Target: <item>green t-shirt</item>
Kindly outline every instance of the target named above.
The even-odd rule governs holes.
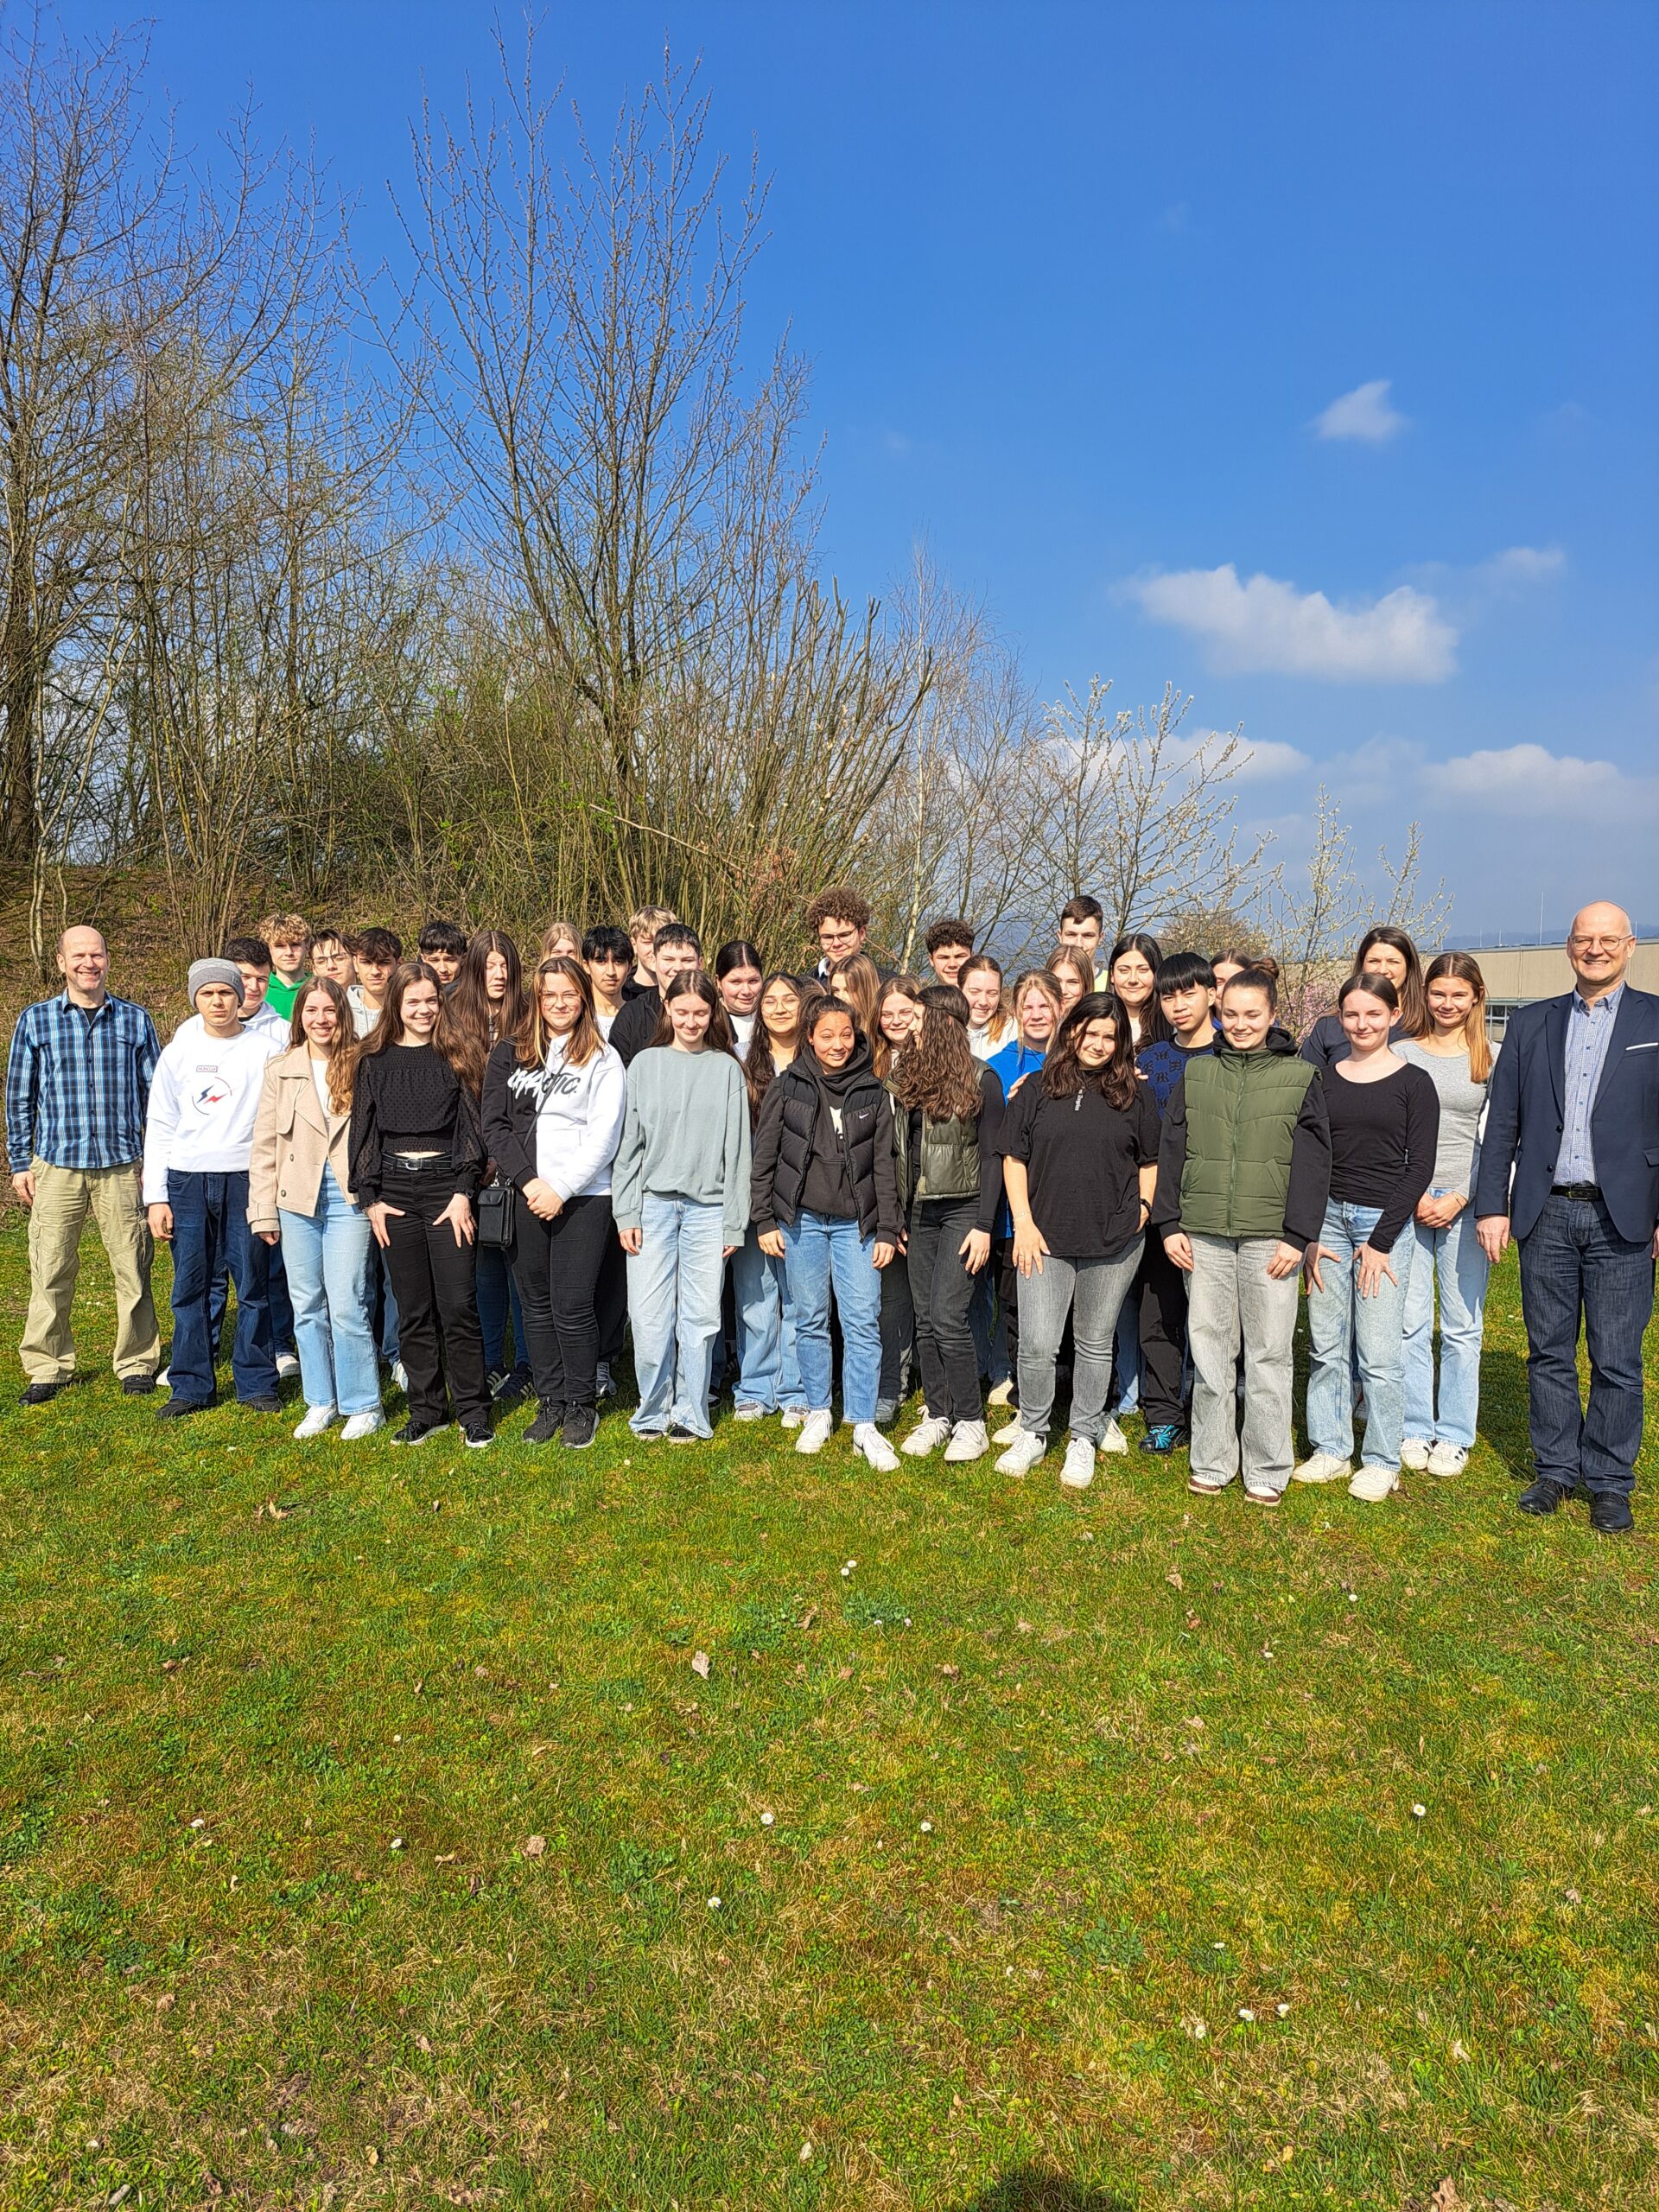
[[[291,984],[284,983],[273,969],[265,994],[265,1002],[273,1007],[285,1020],[291,1020],[294,1006],[299,992],[311,979],[308,975],[301,976]]]

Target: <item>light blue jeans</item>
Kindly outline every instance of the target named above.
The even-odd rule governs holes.
[[[677,1424],[705,1439],[712,1435],[709,1408],[714,1346],[721,1327],[724,1206],[647,1192],[641,1202],[641,1250],[626,1257],[628,1300],[639,1403],[629,1423],[636,1435],[657,1434]]]
[[[1382,1276],[1377,1295],[1361,1299],[1357,1291],[1356,1255],[1381,1217],[1381,1209],[1329,1199],[1319,1241],[1336,1257],[1322,1262],[1324,1289],[1308,1291],[1310,1367],[1306,1396],[1306,1426],[1314,1451],[1351,1459],[1354,1446],[1352,1371],[1356,1359],[1367,1409],[1363,1465],[1398,1469],[1402,1433],[1404,1386],[1403,1317],[1414,1248],[1412,1224],[1408,1223],[1389,1255],[1397,1282]]]
[[[333,1406],[346,1416],[377,1409],[381,1404],[378,1360],[372,1321],[371,1296],[376,1253],[368,1217],[346,1201],[331,1167],[325,1165],[315,1211],[308,1216],[284,1210],[279,1211],[282,1253],[295,1315],[296,1343],[305,1401],[312,1408]]]
[[[753,1223],[731,1261],[740,1370],[734,1393],[736,1406],[758,1406],[766,1412],[805,1407],[797,1351],[794,1319],[788,1292],[785,1262],[762,1253]]]
[[[793,1224],[785,1228],[786,1281],[795,1319],[797,1348],[804,1400],[808,1411],[830,1411],[832,1394],[832,1357],[830,1323],[832,1291],[842,1338],[842,1401],[844,1419],[855,1426],[874,1421],[880,1370],[880,1277],[871,1259],[875,1239],[861,1237],[857,1220],[801,1211]]]
[[[1477,1429],[1484,1299],[1490,1265],[1478,1241],[1472,1204],[1465,1204],[1449,1225],[1436,1230],[1414,1221],[1412,1269],[1404,1310],[1404,1437],[1472,1449]],[[1433,1339],[1437,1281],[1439,1287],[1440,1356],[1437,1415]]]

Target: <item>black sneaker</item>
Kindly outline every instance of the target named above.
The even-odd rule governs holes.
[[[154,1374],[136,1374],[123,1378],[122,1386],[123,1394],[130,1396],[140,1396],[152,1394],[157,1386]]]
[[[19,1402],[25,1406],[38,1406],[51,1402],[64,1386],[59,1382],[35,1382],[28,1385],[20,1395]]]
[[[1166,1455],[1186,1446],[1189,1435],[1184,1427],[1176,1423],[1161,1423],[1148,1427],[1141,1446],[1142,1451],[1154,1454]]]
[[[426,1422],[412,1418],[393,1433],[390,1441],[395,1445],[414,1446],[421,1444],[450,1427],[449,1421]]]
[[[279,1412],[282,1408],[281,1399],[274,1393],[263,1393],[241,1399],[238,1402],[244,1409],[262,1412]]]
[[[546,1444],[559,1440],[567,1418],[567,1410],[563,1404],[549,1403],[542,1406],[540,1411],[524,1433],[524,1440],[535,1445]]]
[[[505,1409],[531,1395],[533,1387],[532,1376],[527,1369],[517,1367],[492,1385],[492,1397],[497,1406]]]
[[[704,1440],[688,1427],[679,1423],[671,1423],[665,1433],[667,1440],[677,1444],[690,1444]]]
[[[597,1433],[598,1417],[596,1408],[590,1406],[575,1406],[566,1409],[562,1433],[562,1443],[569,1448],[582,1449],[591,1446]]]
[[[156,1418],[160,1420],[173,1420],[183,1418],[210,1408],[214,1404],[213,1400],[190,1401],[174,1396],[157,1409]]]
[[[493,1426],[487,1416],[462,1423],[462,1438],[467,1447],[475,1449],[487,1448],[494,1440]]]

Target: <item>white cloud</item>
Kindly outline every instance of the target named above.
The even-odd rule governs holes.
[[[1337,681],[1439,683],[1454,672],[1458,631],[1444,619],[1434,597],[1404,585],[1374,601],[1339,607],[1320,592],[1300,593],[1293,584],[1258,574],[1242,582],[1230,563],[1214,569],[1171,573],[1126,582],[1122,591],[1154,620],[1182,629],[1207,641],[1215,666],[1236,671],[1282,672]]]
[[[1552,579],[1562,573],[1566,564],[1565,551],[1559,546],[1539,548],[1516,545],[1501,551],[1483,565],[1481,573],[1495,585],[1536,583]]]
[[[1277,741],[1246,741],[1247,750],[1237,772],[1237,780],[1243,783],[1268,782],[1299,773],[1313,766],[1310,756],[1288,743]]]
[[[1392,406],[1389,398],[1391,379],[1378,379],[1363,384],[1331,403],[1315,420],[1313,427],[1318,436],[1325,440],[1352,440],[1374,443],[1386,442],[1407,426],[1408,418]]]
[[[1659,820],[1659,778],[1630,776],[1612,761],[1555,754],[1535,742],[1522,742],[1506,748],[1482,750],[1421,766],[1419,781],[1430,798],[1449,804],[1476,805],[1489,812],[1628,827],[1635,820]]]

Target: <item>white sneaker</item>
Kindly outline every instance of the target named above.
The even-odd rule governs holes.
[[[1014,1389],[1014,1379],[1009,1377],[992,1388],[988,1395],[988,1405],[990,1408],[1000,1409],[1006,1408],[1011,1404]]]
[[[279,1379],[289,1379],[300,1374],[301,1369],[299,1359],[294,1352],[285,1352],[276,1353],[275,1363],[276,1370]]]
[[[893,1446],[873,1422],[856,1424],[854,1432],[854,1446],[874,1469],[882,1471],[896,1471],[900,1464]]]
[[[328,1429],[337,1416],[337,1408],[331,1405],[309,1408],[304,1417],[292,1432],[296,1440],[308,1440],[321,1435]]]
[[[158,1387],[170,1389],[170,1371],[168,1367],[164,1365],[158,1370],[156,1379]]]
[[[1001,1454],[996,1462],[996,1471],[1010,1477],[1021,1477],[1040,1462],[1046,1452],[1046,1440],[1033,1435],[1022,1430]]]
[[[1427,1468],[1433,1447],[1428,1440],[1409,1438],[1403,1440],[1401,1448],[1401,1464],[1405,1469],[1421,1472]]]
[[[786,1429],[795,1429],[803,1426],[809,1417],[806,1408],[798,1406],[785,1406],[781,1412],[780,1418],[782,1426]]]
[[[1017,1412],[1012,1423],[999,1432],[991,1440],[994,1446],[1003,1447],[1012,1445],[1026,1433],[1020,1415]]]
[[[959,1421],[955,1425],[944,1453],[944,1461],[954,1464],[963,1464],[976,1461],[985,1456],[989,1448],[986,1424],[982,1421]]]
[[[1300,1483],[1319,1484],[1346,1478],[1353,1472],[1350,1459],[1329,1452],[1315,1452],[1310,1458],[1296,1465],[1292,1478]]]
[[[1465,1448],[1447,1443],[1437,1441],[1430,1451],[1426,1462],[1427,1471],[1436,1477],[1451,1477],[1462,1473],[1467,1463],[1468,1452]],[[1406,1460],[1403,1450],[1402,1459],[1407,1465],[1414,1464]]]
[[[925,1410],[921,1420],[904,1440],[900,1448],[906,1456],[927,1457],[952,1435],[952,1425],[947,1419],[932,1416]]]
[[[1103,1454],[1127,1454],[1129,1447],[1116,1417],[1108,1417],[1097,1448]]]
[[[1070,1439],[1059,1479],[1065,1486],[1080,1490],[1090,1487],[1095,1477],[1096,1454],[1095,1446],[1086,1438],[1075,1436]]]
[[[355,1442],[385,1427],[385,1414],[378,1408],[355,1414],[348,1418],[341,1432],[341,1441]]]
[[[808,1413],[802,1424],[793,1448],[798,1454],[813,1455],[821,1451],[832,1434],[833,1421],[830,1411],[824,1409]]]
[[[406,1394],[408,1387],[408,1376],[406,1368],[401,1359],[394,1359],[391,1366],[391,1379],[395,1389]]]
[[[740,1422],[755,1422],[766,1417],[767,1408],[757,1403],[745,1402],[734,1407],[734,1419]]]
[[[1349,1482],[1349,1496],[1364,1502],[1382,1502],[1394,1491],[1399,1482],[1399,1469],[1363,1464]]]

